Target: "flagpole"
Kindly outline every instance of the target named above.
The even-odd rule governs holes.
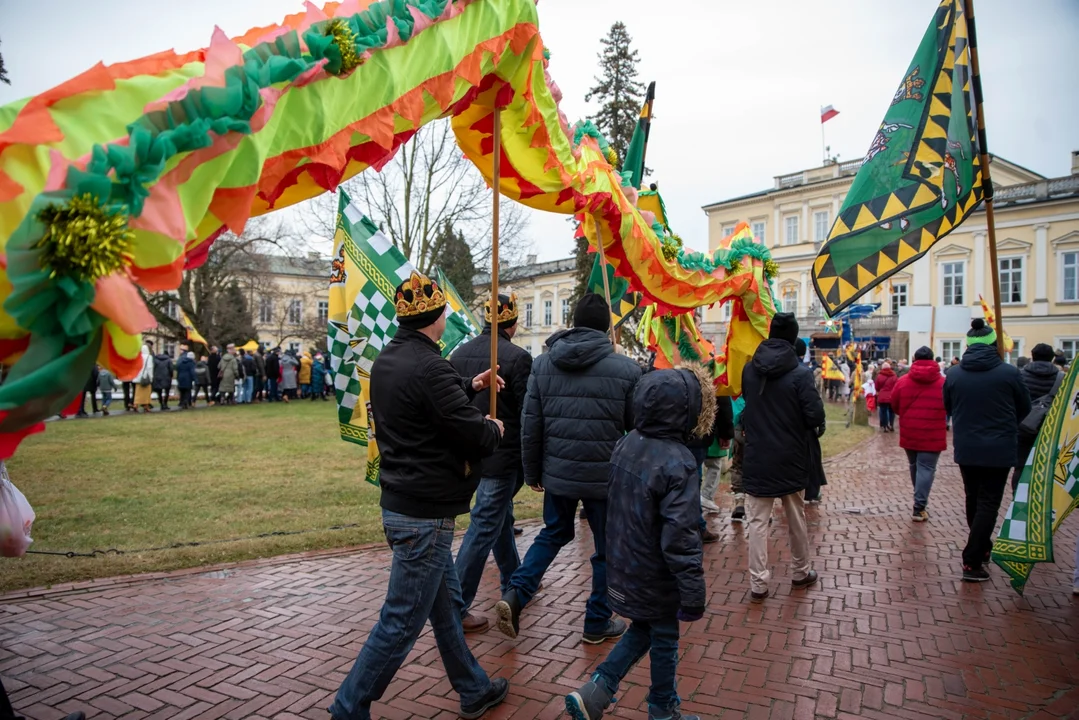
[[[987,223],[989,248],[991,265],[998,353],[1003,360],[1005,356],[1003,318],[1001,306],[999,267],[996,238],[993,199],[994,192],[990,172],[990,159],[988,154],[978,53],[976,40],[975,17],[973,0],[965,0],[964,7],[967,18],[971,60],[972,84],[976,106],[978,139],[980,148],[980,162]]]
[[[611,298],[608,275],[608,264],[603,246],[602,231],[597,223],[597,246],[601,261],[602,269],[603,284],[605,299],[611,314],[613,314],[613,307],[611,302]],[[611,341],[615,351],[617,352],[618,346],[616,330],[612,322],[610,328]]]
[[[827,155],[825,133],[825,122],[822,118],[821,123],[822,145],[822,166],[827,165]]]
[[[492,326],[490,352],[490,390],[489,415],[494,419],[497,415],[497,378],[499,333],[498,328],[499,251],[500,211],[500,168],[501,146],[501,108],[493,107],[493,169],[492,173],[493,207],[490,314]]]

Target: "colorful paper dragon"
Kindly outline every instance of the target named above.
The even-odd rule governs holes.
[[[205,262],[210,244],[223,230],[241,231],[247,219],[312,197],[371,167],[379,170],[421,125],[449,116],[460,148],[490,181],[493,167],[493,111],[502,112],[501,193],[537,209],[582,216],[617,272],[662,313],[678,313],[733,298],[749,331],[763,337],[773,310],[762,261],[746,253],[735,260],[682,252],[666,257],[660,238],[604,155],[602,138],[581,125],[575,133],[559,109],[560,91],[548,74],[534,0],[349,0],[317,7],[233,39],[215,29],[208,48],[180,55],[170,51],[111,66],[99,65],[33,98],[0,108],[0,301],[0,362],[11,366],[0,392],[0,458],[11,457],[20,440],[75,399],[96,361],[129,380],[141,367],[139,333],[155,325],[136,288],[158,292],[178,287],[183,270]]]

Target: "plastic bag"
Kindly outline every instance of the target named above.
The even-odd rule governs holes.
[[[9,557],[22,557],[32,542],[31,529],[35,516],[32,508],[24,496],[10,480],[5,464],[0,460],[0,556]]]

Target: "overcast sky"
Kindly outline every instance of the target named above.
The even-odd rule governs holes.
[[[583,101],[596,73],[599,42],[616,19],[625,22],[640,56],[640,80],[657,82],[657,98],[647,160],[661,186],[672,226],[690,246],[705,250],[707,239],[703,204],[771,187],[775,176],[821,164],[820,106],[832,104],[841,114],[826,124],[827,142],[842,161],[862,157],[938,4],[936,0],[772,0],[760,2],[701,0],[659,4],[653,0],[541,0],[539,10],[544,43],[552,52],[551,73],[565,94],[562,107],[571,122],[594,110]],[[302,9],[300,0],[186,0],[181,3],[152,3],[145,0],[71,1],[0,0],[0,47],[13,85],[0,85],[0,105],[40,92],[93,65],[132,59],[169,48],[185,51],[205,46],[216,23],[232,37]],[[977,0],[978,35],[990,151],[1049,177],[1070,173],[1070,152],[1079,148],[1079,0]],[[535,212],[528,231],[541,260],[563,257],[572,253],[571,229],[562,217]],[[50,41],[42,50],[43,27]]]

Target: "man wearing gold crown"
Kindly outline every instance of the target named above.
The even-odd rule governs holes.
[[[458,348],[450,360],[462,377],[477,375],[490,365],[491,333],[497,324],[498,342],[498,375],[506,387],[497,397],[497,416],[504,421],[505,431],[500,448],[494,455],[483,460],[480,473],[481,478],[471,513],[470,524],[458,553],[456,563],[463,599],[463,625],[466,633],[487,630],[488,619],[470,613],[488,556],[492,551],[499,570],[503,594],[509,589],[509,580],[520,564],[520,557],[514,539],[512,509],[513,498],[523,485],[520,433],[520,418],[532,364],[531,353],[511,342],[517,326],[518,311],[516,294],[508,296],[499,294],[496,319],[492,322],[490,302],[485,305],[486,325],[481,335]],[[481,410],[489,407],[489,389],[477,394],[473,402]]]
[[[380,481],[384,531],[393,556],[387,594],[378,620],[329,710],[335,720],[369,720],[371,703],[380,699],[429,619],[450,683],[461,699],[460,717],[475,719],[502,702],[508,693],[508,682],[502,678],[491,680],[466,646],[459,605],[460,587],[451,552],[456,516],[467,512],[479,481],[478,462],[498,449],[503,431],[502,422],[485,417],[469,400],[491,384],[490,368],[465,381],[441,355],[438,343],[446,327],[446,296],[436,283],[414,271],[394,292],[398,331],[373,364],[371,375],[371,404],[381,454]]]

